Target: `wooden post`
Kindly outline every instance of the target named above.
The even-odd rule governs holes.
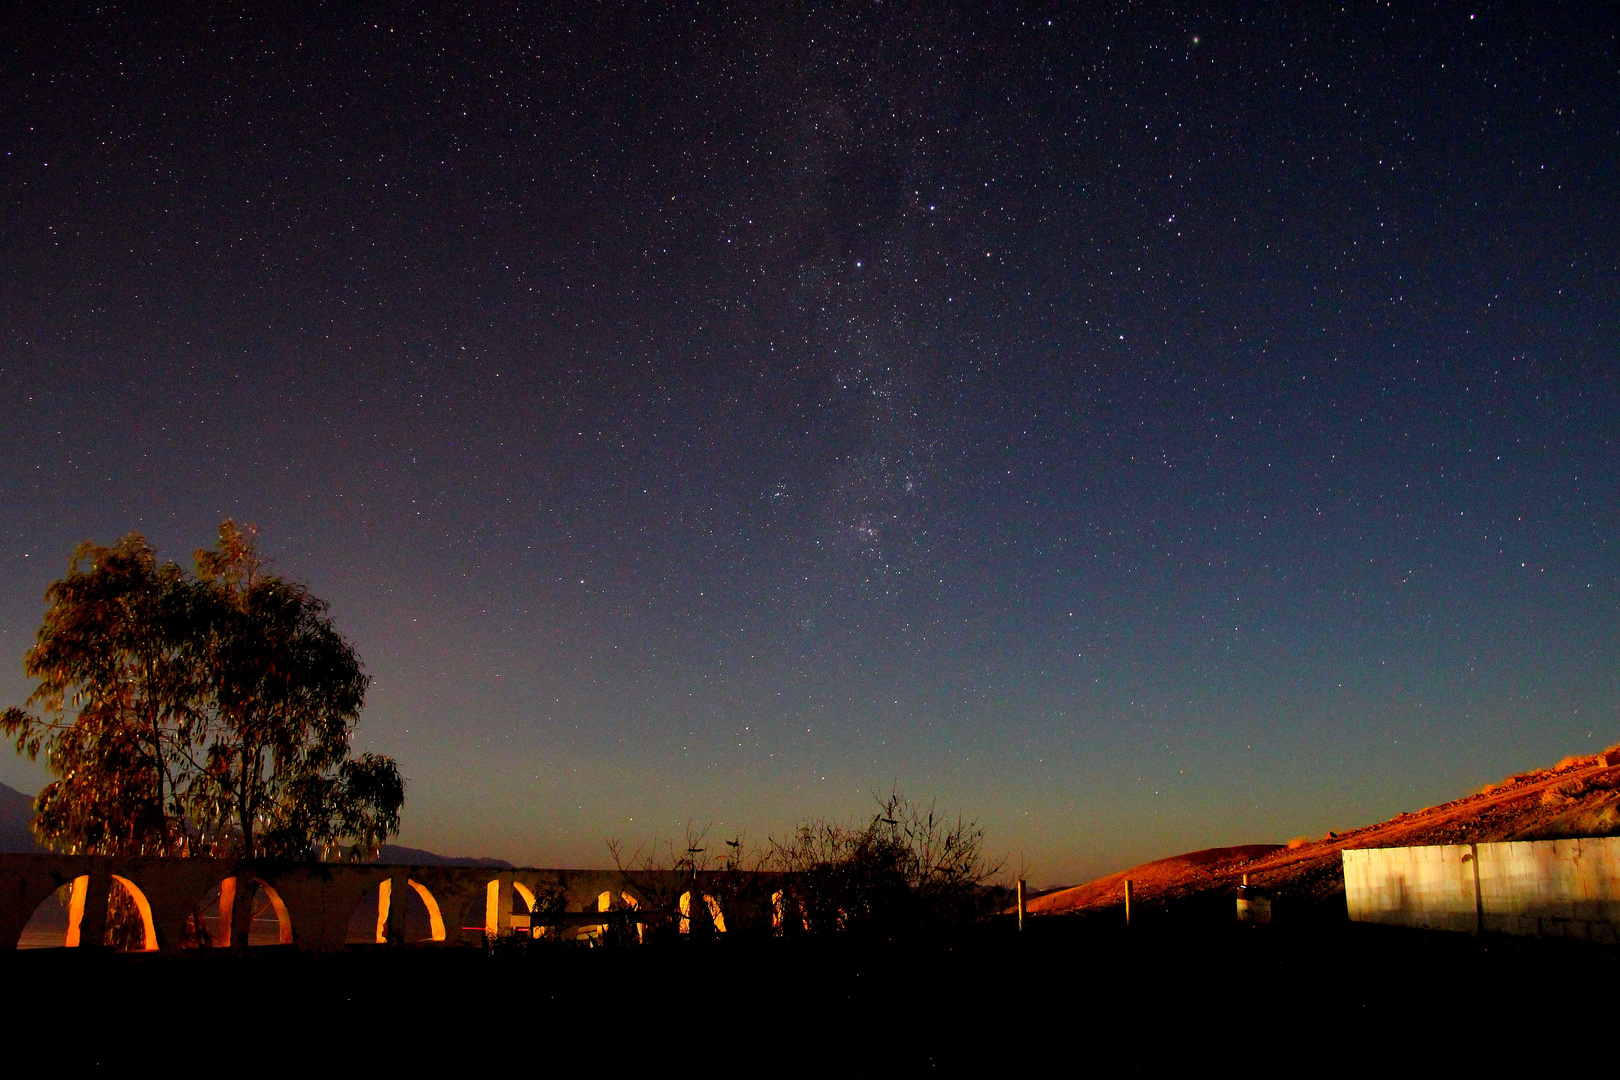
[[[1025,883],[1021,878],[1017,882],[1017,923],[1018,931],[1022,932],[1024,925],[1024,920],[1026,912]]]
[[[1133,893],[1133,881],[1127,878],[1124,882],[1125,919],[1128,927],[1131,921],[1131,912]]]

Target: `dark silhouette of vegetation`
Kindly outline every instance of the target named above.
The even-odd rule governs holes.
[[[787,836],[753,852],[740,835],[713,852],[705,831],[689,829],[684,844],[669,842],[627,855],[617,840],[609,843],[610,852],[628,887],[642,899],[635,918],[645,925],[647,941],[671,940],[683,931],[696,940],[708,939],[723,922],[727,935],[823,936],[841,934],[895,938],[942,933],[966,927],[1005,908],[1007,890],[988,884],[1003,868],[985,855],[983,831],[975,822],[943,815],[932,805],[921,807],[893,791],[866,824],[848,825],[822,819],[803,823]]]
[[[666,942],[678,937],[684,925],[690,931],[694,898],[700,895],[699,876],[710,868],[706,831],[695,831],[689,826],[683,843],[667,841],[627,853],[617,839],[608,841],[609,852],[626,885],[626,890],[636,901],[634,919],[641,927],[640,940],[647,942]],[[707,932],[713,923],[701,919],[704,928],[699,935]],[[688,908],[681,909],[684,896]]]
[[[964,927],[993,913],[1000,908],[1000,892],[984,887],[1003,867],[985,856],[983,830],[973,821],[943,816],[934,805],[920,806],[893,791],[863,828],[821,820],[804,823],[790,836],[773,842],[768,864],[781,878],[781,925],[783,933],[820,935],[838,933],[891,937],[933,933]]]
[[[234,854],[246,857],[309,858],[317,851],[372,851],[397,830],[405,788],[393,761],[376,755],[349,756],[350,740],[368,682],[356,654],[326,616],[326,605],[300,584],[266,573],[251,530],[224,522],[217,547],[196,552],[196,574],[157,560],[150,544],[134,533],[108,548],[85,542],[74,552],[67,575],[48,588],[46,615],[24,668],[39,683],[25,706],[0,713],[0,729],[31,759],[43,751],[54,779],[35,799],[35,835],[50,848],[75,852],[164,855]]]

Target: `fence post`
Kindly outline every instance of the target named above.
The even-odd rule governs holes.
[[[1025,885],[1024,880],[1020,879],[1017,882],[1017,923],[1018,931],[1022,932],[1024,925],[1024,920],[1026,912]]]
[[[1473,842],[1470,846],[1470,854],[1467,858],[1472,861],[1476,907],[1476,923],[1474,933],[1477,937],[1483,930],[1483,906],[1478,844]]]
[[[1132,879],[1125,879],[1124,884],[1125,919],[1127,927],[1130,925],[1132,913],[1133,883]]]

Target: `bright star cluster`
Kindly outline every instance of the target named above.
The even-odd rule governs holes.
[[[208,541],[222,516],[259,523],[263,547],[325,598],[374,675],[362,742],[397,756],[410,780],[403,843],[545,865],[602,863],[605,839],[681,835],[688,821],[761,837],[806,816],[863,814],[892,784],[973,816],[1038,881],[1072,880],[1146,857],[1360,823],[1620,739],[1615,545],[1620,84],[1612,29],[1597,11],[1374,7],[1210,10],[1047,3],[613,8],[113,10],[93,5],[16,17],[0,159],[0,384],[10,407],[0,442],[0,657],[21,657],[74,543],[140,530],[177,560]],[[0,781],[35,790],[40,770],[6,758]],[[0,675],[7,704],[29,692],[14,660]]]

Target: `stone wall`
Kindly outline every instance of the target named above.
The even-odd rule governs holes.
[[[692,887],[689,877],[657,872],[626,875],[616,870],[514,869],[334,863],[247,863],[229,859],[174,859],[36,854],[0,854],[0,949],[15,948],[34,911],[64,885],[73,887],[65,946],[101,941],[110,889],[125,888],[141,913],[148,950],[180,948],[188,918],[216,887],[221,888],[222,906],[239,875],[270,895],[279,922],[281,944],[321,951],[344,949],[351,917],[368,894],[378,895],[378,941],[402,942],[398,906],[387,899],[413,889],[428,909],[434,940],[414,944],[450,946],[480,942],[479,934],[463,935],[462,927],[481,928],[497,937],[513,932],[513,909],[526,912],[536,896],[551,888],[562,889],[567,915],[560,921],[573,928],[590,928],[593,915],[638,903],[637,894]]]
[[[1348,909],[1351,920],[1443,930],[1477,932],[1481,930],[1526,935],[1569,937],[1613,943],[1620,941],[1620,837],[1375,849],[1353,849],[1342,852]]]

